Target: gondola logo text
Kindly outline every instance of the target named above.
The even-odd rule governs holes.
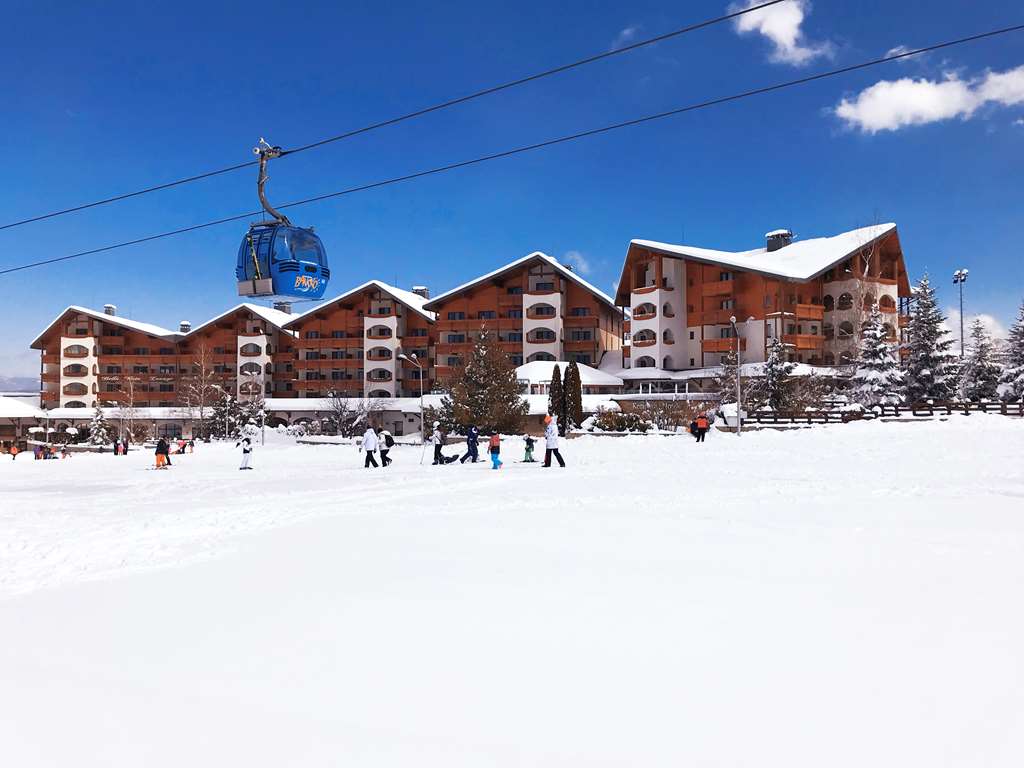
[[[306,275],[298,275],[295,279],[294,289],[308,291],[314,291],[318,288],[319,282],[319,278]]]

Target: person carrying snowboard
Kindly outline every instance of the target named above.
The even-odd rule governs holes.
[[[533,456],[535,441],[530,435],[525,435],[525,453],[523,461],[525,463],[535,463],[535,460]]]
[[[443,444],[444,439],[440,429],[440,422],[435,421],[433,425],[433,430],[431,438],[431,442],[434,447],[433,465],[439,465],[447,463],[441,449]]]
[[[488,453],[490,454],[492,462],[492,469],[496,470],[500,468],[503,463],[500,459],[500,435],[496,432],[489,437]]]
[[[252,442],[250,437],[247,435],[241,438],[235,445],[236,448],[241,447],[242,451],[242,458],[239,470],[251,470],[250,462],[252,451]]]
[[[555,416],[549,415],[545,417],[545,459],[542,466],[546,468],[550,467],[552,456],[556,458],[560,467],[565,468],[565,463],[559,451],[559,435]]]
[[[375,460],[374,453],[378,448],[380,444],[376,431],[372,426],[368,426],[363,435],[360,447],[360,450],[366,453],[364,464],[364,468],[368,468],[372,465],[375,468],[379,466]]]
[[[389,451],[394,446],[395,441],[391,433],[387,429],[382,429],[378,434],[379,450],[382,466],[386,467],[394,462],[389,457]]]
[[[467,459],[471,459],[471,463],[476,463],[478,460],[478,449],[479,429],[474,425],[470,425],[467,431],[466,435],[467,453],[460,458],[460,463],[465,463]]]

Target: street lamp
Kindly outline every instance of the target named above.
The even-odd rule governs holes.
[[[736,349],[736,403],[737,407],[736,424],[736,433],[738,437],[741,436],[742,423],[741,392],[741,358],[740,339],[737,326],[737,320],[735,316],[731,316],[729,319],[736,341],[735,345]],[[746,324],[749,324],[754,319],[752,316],[747,318]]]
[[[968,269],[957,269],[953,275],[953,281],[954,285],[959,285],[960,315],[960,347],[961,345],[960,357],[964,358],[964,326],[963,303],[963,284],[967,281],[968,275]]]
[[[403,353],[398,354],[399,359],[411,363],[417,368],[420,390],[420,407],[421,445],[425,445],[425,432],[423,406],[423,370],[422,365],[417,361],[417,356],[414,352],[407,356]]]

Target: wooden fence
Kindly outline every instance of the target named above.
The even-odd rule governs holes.
[[[834,402],[822,409],[813,411],[786,412],[776,411],[757,411],[749,413],[744,420],[745,424],[764,424],[768,425],[789,424],[818,424],[841,423],[885,417],[898,418],[902,416],[923,417],[932,417],[936,415],[950,415],[957,413],[968,415],[973,411],[1020,417],[1024,416],[1024,403],[983,403],[942,401],[931,403],[918,403],[910,405],[886,405],[863,411],[852,411],[840,410]]]

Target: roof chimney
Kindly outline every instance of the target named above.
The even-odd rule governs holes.
[[[428,286],[413,286],[411,290],[413,294],[417,295],[425,299],[430,299],[430,294]]]
[[[273,302],[273,308],[278,311],[288,314],[291,314],[292,308],[291,302],[285,301]]]
[[[768,252],[776,251],[791,244],[792,243],[793,235],[791,231],[787,229],[779,229],[766,233],[765,237],[767,242],[766,248]]]
[[[103,310],[106,315],[116,316],[117,308],[115,304],[107,304],[103,305]]]
[[[190,321],[186,320],[182,320],[179,324],[179,332],[183,334],[188,334],[191,330],[191,325]]]

